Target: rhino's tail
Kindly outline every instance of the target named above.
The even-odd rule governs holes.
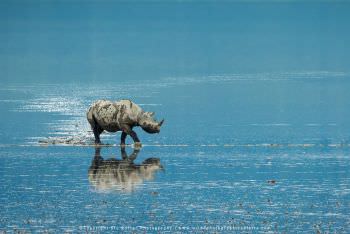
[[[92,129],[94,129],[96,127],[97,123],[97,122],[93,113],[93,107],[90,107],[87,113],[87,119],[90,124]]]

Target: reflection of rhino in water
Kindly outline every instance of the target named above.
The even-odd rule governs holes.
[[[159,158],[149,158],[145,160],[140,164],[136,164],[133,162],[136,158],[139,152],[136,148],[133,152],[129,157],[126,152],[125,147],[121,147],[121,152],[122,160],[112,158],[107,160],[105,160],[101,157],[100,152],[101,148],[96,146],[95,151],[95,155],[88,172],[89,181],[98,191],[107,192],[117,191],[122,192],[132,192],[137,186],[142,185],[144,181],[153,180],[155,173],[163,168],[160,164]]]

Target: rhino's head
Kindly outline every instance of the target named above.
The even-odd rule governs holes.
[[[143,112],[140,117],[139,120],[139,124],[143,130],[149,133],[158,133],[160,132],[160,128],[164,121],[164,118],[162,121],[158,122],[154,119],[154,112]]]

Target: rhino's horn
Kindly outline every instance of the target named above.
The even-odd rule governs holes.
[[[164,120],[164,119],[160,121],[158,125],[161,126],[163,124]]]

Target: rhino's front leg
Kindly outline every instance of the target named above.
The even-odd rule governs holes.
[[[130,134],[129,134],[132,138],[135,144],[136,144],[140,145],[141,143],[135,131],[131,130]]]
[[[141,143],[135,131],[134,131],[128,126],[124,126],[122,129],[123,132],[121,138],[122,138],[121,140],[121,144],[123,144],[123,137],[124,139],[124,143],[125,145],[125,141],[126,135],[123,135],[123,133],[127,133],[126,134],[131,136],[135,144],[140,145],[141,145]]]
[[[129,130],[131,131],[127,134],[131,136],[135,144],[136,143],[140,143],[140,141],[135,131],[131,130]]]

